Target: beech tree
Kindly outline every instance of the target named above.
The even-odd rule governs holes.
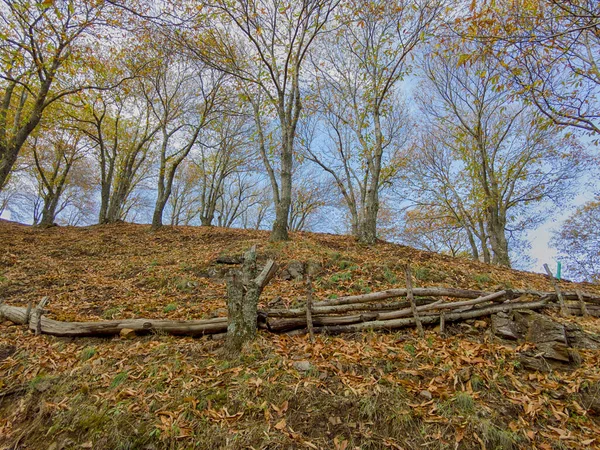
[[[200,44],[195,36],[188,36],[185,43],[192,53],[207,63],[235,77],[246,85],[246,92],[254,94],[258,92],[273,109],[277,120],[279,165],[275,178],[270,177],[276,213],[271,239],[277,241],[288,239],[288,227],[292,190],[292,176],[296,130],[302,107],[302,74],[308,52],[318,35],[321,33],[340,0],[240,0],[230,1],[218,0],[210,4],[208,15],[196,15],[201,22],[198,27],[201,31]],[[204,26],[205,20],[220,19],[220,25],[208,28]]]
[[[527,98],[544,115],[558,125],[567,126],[590,133],[598,143],[600,132],[600,36],[598,32],[598,25],[600,18],[600,4],[595,0],[539,0],[528,2],[498,1],[476,1],[471,4],[471,15],[457,22],[457,28],[466,38],[482,41],[504,69],[505,80],[518,96]]]
[[[172,187],[171,194],[168,201],[168,212],[170,219],[170,225],[174,226],[181,225],[190,225],[198,214],[198,200],[197,187],[200,181],[200,174],[196,167],[189,158],[182,162],[180,169],[175,174]]]
[[[425,164],[428,173],[421,172],[411,179],[422,180],[431,192],[430,180],[435,180],[442,199],[436,206],[445,206],[463,226],[467,227],[479,238],[481,247],[489,246],[492,252],[491,262],[508,266],[510,262],[507,234],[510,222],[516,223],[521,218],[521,227],[540,219],[541,214],[527,215],[530,206],[543,200],[559,201],[566,197],[568,182],[576,175],[579,159],[574,142],[529,106],[511,100],[509,94],[495,86],[499,69],[486,57],[466,62],[461,59],[461,52],[453,48],[450,52],[431,51],[424,59],[423,66],[427,79],[422,86],[419,98],[422,111],[429,119],[430,127],[423,132],[430,137],[421,143],[431,148],[421,153],[435,162]],[[465,193],[460,193],[456,186],[465,186]],[[414,159],[423,158],[417,150]]]
[[[131,81],[130,85],[104,92],[100,95],[81,95],[81,113],[74,117],[78,122],[82,131],[94,146],[100,173],[100,200],[99,223],[112,223],[125,218],[127,210],[127,200],[140,180],[146,175],[142,169],[148,161],[152,141],[160,128],[148,104],[149,100],[141,92],[137,81]]]
[[[44,111],[53,103],[69,95],[90,87],[85,78],[76,75],[93,62],[94,47],[98,41],[94,31],[105,23],[108,6],[104,3],[92,0],[41,1],[17,0],[1,0],[0,5],[0,32],[2,43],[0,50],[0,190],[4,188],[19,154],[31,134],[41,121]]]
[[[575,277],[596,283],[600,282],[600,232],[598,226],[600,219],[600,200],[597,198],[579,207],[562,225],[554,235],[551,243],[558,251],[560,260],[564,261],[568,273]]]
[[[156,49],[154,59],[141,84],[146,100],[158,125],[156,144],[158,151],[159,165],[157,187],[157,196],[152,221],[152,228],[156,229],[162,226],[163,212],[171,194],[175,175],[180,165],[188,156],[197,143],[202,130],[210,123],[220,101],[223,76],[208,68],[198,64],[192,65],[186,63],[176,56],[167,47],[160,50]]]
[[[81,132],[72,128],[63,128],[59,126],[52,129],[44,127],[40,129],[40,133],[32,139],[31,150],[33,162],[33,173],[37,181],[39,197],[43,201],[41,211],[34,213],[33,222],[41,226],[51,226],[56,220],[57,215],[69,205],[71,199],[65,196],[69,188],[77,183],[72,178],[79,178],[82,182],[81,177],[74,177],[73,172],[77,169],[76,165],[86,158],[88,149]],[[90,186],[80,186],[85,189]]]
[[[207,129],[203,136],[201,145],[193,159],[200,176],[199,192],[199,215],[202,226],[212,226],[216,213],[219,217],[219,226],[230,226],[235,219],[229,214],[224,215],[220,209],[228,203],[223,203],[225,192],[234,193],[227,188],[240,191],[238,195],[242,195],[244,190],[239,178],[235,180],[231,179],[236,173],[245,171],[252,152],[249,141],[251,131],[248,118],[245,114],[237,114],[233,112],[234,103],[229,103],[229,112],[224,114]]]
[[[323,41],[313,68],[317,71],[315,85],[319,97],[318,104],[331,140],[328,150],[323,151],[307,147],[308,157],[333,177],[348,206],[352,219],[352,232],[362,243],[373,244],[376,240],[380,190],[393,174],[397,165],[396,154],[406,138],[405,120],[402,114],[404,107],[397,97],[396,87],[409,71],[408,57],[434,27],[443,10],[444,1],[438,0],[396,0],[392,1],[357,1],[344,4],[340,12],[345,26]]]

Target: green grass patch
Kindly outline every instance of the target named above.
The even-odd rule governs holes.
[[[173,303],[169,303],[171,304],[166,305],[163,310],[164,313],[168,313],[176,310],[177,308],[177,304]]]
[[[113,389],[117,387],[123,383],[128,377],[128,373],[129,372],[125,371],[116,375],[111,383],[110,388]]]
[[[97,354],[97,350],[95,347],[91,346],[83,349],[80,356],[81,361],[86,361],[90,359]]]

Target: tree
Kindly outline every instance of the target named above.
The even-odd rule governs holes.
[[[188,156],[195,145],[201,132],[210,122],[215,111],[223,80],[223,76],[204,66],[192,65],[173,55],[173,49],[166,46],[161,50],[154,48],[153,62],[142,83],[142,87],[147,104],[150,108],[158,124],[158,137],[157,141],[159,161],[157,196],[152,221],[152,229],[159,229],[162,225],[163,212],[172,192],[175,175],[180,165]]]
[[[222,71],[234,76],[246,85],[246,95],[260,95],[275,111],[279,135],[278,141],[280,166],[277,175],[272,168],[266,167],[276,177],[270,176],[276,213],[271,239],[277,241],[288,239],[288,223],[292,191],[292,175],[296,130],[302,107],[301,79],[303,66],[310,48],[323,29],[340,0],[239,0],[231,1],[219,0],[211,4],[209,15],[216,15],[221,21],[221,25],[206,29],[203,22],[208,18],[200,14],[202,37],[200,44],[195,44],[193,38],[188,37],[186,43],[193,54]]]
[[[2,42],[0,52],[0,191],[5,187],[12,169],[23,146],[40,121],[45,110],[54,102],[89,86],[82,77],[76,75],[76,70],[80,71],[91,62],[95,40],[94,33],[104,22],[105,3],[92,0],[69,0],[57,2],[44,2],[24,0],[1,0],[0,5],[0,32]]]
[[[190,225],[197,216],[199,208],[198,204],[199,198],[196,189],[200,182],[200,175],[198,169],[191,160],[187,159],[182,162],[180,169],[175,174],[172,187],[171,194],[168,201],[168,210],[170,218],[170,223],[172,226],[183,225]]]
[[[127,200],[140,180],[144,177],[143,167],[147,161],[153,139],[161,127],[154,117],[149,104],[150,100],[143,95],[139,80],[134,80],[115,89],[97,94],[80,95],[81,103],[81,112],[73,119],[78,121],[80,128],[94,146],[100,170],[100,200],[99,223],[113,223],[124,218],[127,210]]]
[[[568,182],[575,177],[580,158],[573,140],[528,106],[511,100],[509,94],[495,85],[499,70],[492,60],[482,57],[466,62],[459,56],[466,52],[451,48],[450,52],[430,52],[424,60],[423,67],[427,78],[421,89],[420,101],[423,113],[431,125],[424,133],[429,136],[420,144],[430,148],[417,150],[425,156],[414,154],[414,159],[424,161],[414,167],[428,167],[437,172],[434,176],[421,172],[412,177],[418,184],[421,180],[431,193],[432,187],[427,178],[436,180],[436,206],[445,208],[463,226],[479,238],[481,247],[490,246],[493,263],[509,266],[510,262],[507,234],[510,222],[522,229],[539,221],[542,215],[529,213],[531,206],[544,200],[561,201],[566,197]],[[468,54],[474,54],[475,49],[471,48]]]
[[[326,180],[320,179],[313,175],[307,174],[306,170],[296,176],[296,181],[292,194],[292,201],[288,227],[290,231],[304,231],[311,230],[316,224],[319,218],[319,214],[326,205],[331,202],[331,194],[330,185]]]
[[[308,158],[317,164],[333,177],[350,210],[353,234],[363,243],[372,244],[376,241],[380,190],[393,174],[397,165],[396,154],[406,138],[406,120],[403,116],[403,105],[398,99],[396,87],[409,71],[408,57],[434,26],[443,10],[442,0],[407,0],[385,1],[349,1],[341,10],[345,27],[322,42],[321,52],[314,66],[317,72],[315,87],[318,97],[318,108],[329,131],[330,143],[328,150],[319,152],[307,147]]]
[[[269,206],[271,206],[271,199],[268,193],[268,188],[259,177],[255,176],[249,171],[241,171],[237,170],[230,176],[216,207],[217,221],[218,226],[227,227],[240,226],[243,228],[252,228],[259,229]],[[254,217],[254,223],[250,223],[250,216]]]
[[[558,251],[560,259],[566,263],[567,272],[578,278],[596,283],[600,282],[600,232],[598,226],[600,219],[600,199],[596,198],[579,207],[562,225],[559,231],[554,234],[551,243]]]
[[[503,67],[506,81],[515,91],[518,96],[524,96],[543,114],[557,124],[592,133],[597,141],[600,134],[600,35],[597,30],[600,19],[600,4],[595,0],[538,0],[527,2],[502,1],[489,1],[473,2],[470,16],[458,22],[459,32],[469,39],[475,39],[486,44],[490,53],[494,55]]]
[[[403,219],[404,226],[398,238],[404,245],[408,245],[412,247],[426,250],[431,252],[446,253],[454,257],[469,255],[469,244],[464,227],[457,221],[454,216],[448,214],[443,208],[439,208],[423,205],[411,209],[405,212]]]
[[[215,121],[206,131],[203,137],[202,144],[193,160],[197,166],[200,176],[200,197],[199,212],[201,224],[205,226],[211,226],[216,215],[219,211],[219,226],[230,226],[234,219],[230,217],[226,221],[219,210],[223,204],[225,192],[227,188],[226,183],[232,183],[229,187],[233,189],[239,188],[239,196],[244,190],[241,183],[232,180],[232,176],[243,170],[251,154],[251,149],[249,145],[250,129],[248,122],[248,117],[244,114],[233,114],[234,103],[230,103],[229,111],[219,121]]]
[[[88,148],[83,139],[83,134],[78,130],[71,128],[66,124],[51,123],[50,127],[46,126],[42,127],[39,134],[35,136],[31,145],[31,152],[33,160],[33,173],[38,185],[38,194],[43,203],[38,215],[34,213],[33,222],[42,226],[51,226],[56,220],[57,215],[69,205],[72,199],[67,195],[69,189],[75,186],[77,181],[88,181],[76,176],[72,176],[78,165],[87,155]],[[89,187],[89,182],[87,186],[81,186],[84,190]]]

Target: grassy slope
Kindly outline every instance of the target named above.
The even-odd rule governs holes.
[[[458,332],[442,340],[430,329],[425,340],[418,340],[409,329],[398,333],[367,333],[353,336],[319,337],[313,346],[304,338],[262,334],[240,361],[225,361],[220,355],[221,342],[208,338],[193,339],[154,335],[129,341],[114,339],[64,339],[30,335],[25,329],[0,323],[0,393],[21,386],[23,391],[0,399],[0,449],[18,443],[29,448],[108,448],[358,448],[453,448],[503,448],[516,447],[561,448],[594,447],[600,420],[586,412],[579,392],[600,381],[600,354],[584,350],[584,364],[572,373],[535,374],[522,371],[516,362],[514,349],[491,340],[483,323],[478,333],[467,336]],[[548,281],[541,275],[504,269],[384,243],[361,248],[349,237],[302,233],[294,234],[290,243],[269,244],[267,232],[184,227],[151,233],[147,226],[121,225],[81,228],[36,229],[0,221],[0,296],[10,304],[21,305],[50,296],[49,314],[61,320],[93,320],[130,317],[199,318],[225,314],[224,283],[204,276],[219,254],[238,254],[255,243],[262,258],[274,257],[281,263],[292,259],[320,261],[325,271],[314,284],[317,298],[404,286],[402,265],[410,261],[416,276],[416,286],[438,285],[488,289],[499,287],[550,289]],[[304,295],[304,283],[275,279],[262,295],[265,303],[280,295],[284,304],[291,305]],[[300,374],[292,365],[297,360],[310,360],[313,369]],[[591,330],[600,328],[598,319],[575,319]],[[431,401],[419,394],[426,389],[433,395]],[[597,286],[583,286],[583,290],[600,291]]]

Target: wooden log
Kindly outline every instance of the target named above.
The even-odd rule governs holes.
[[[506,292],[504,290],[475,299],[459,302],[451,302],[443,303],[440,301],[427,305],[422,306],[417,308],[418,312],[422,312],[434,310],[456,309],[468,306],[472,306],[491,301],[501,300]],[[407,317],[411,314],[411,309],[407,308],[402,310],[386,313],[386,312],[378,314],[378,320],[387,320],[396,318]]]
[[[564,298],[556,281],[547,263],[543,265],[543,266],[556,292],[559,302],[562,315],[565,317],[571,315],[566,307]]]
[[[581,314],[584,317],[588,317],[589,315],[584,299],[582,294],[578,289],[576,292],[578,298]]]
[[[424,337],[424,330],[421,322],[419,316],[416,305],[414,299],[413,293],[412,276],[411,272],[410,265],[407,264],[405,268],[407,296],[408,301],[410,302],[411,312],[415,321],[419,337],[422,338]]]
[[[95,322],[66,322],[54,320],[41,315],[39,321],[32,313],[31,318],[27,318],[27,308],[4,305],[0,305],[0,318],[19,324],[25,324],[34,332],[38,330],[38,322],[40,334],[68,337],[107,336],[119,335],[122,329],[133,329],[139,334],[161,331],[169,334],[178,335],[198,336],[206,334],[221,333],[227,330],[227,318],[219,318],[206,320],[177,321],[149,319],[131,319]]]
[[[389,320],[379,320],[347,325],[329,326],[318,327],[314,329],[314,333],[323,333],[334,334],[350,332],[358,332],[366,330],[391,330],[415,325],[415,321],[413,317]],[[459,313],[454,313],[446,314],[445,321],[451,322],[476,318],[488,316],[500,312],[507,312],[515,310],[537,310],[546,306],[549,298],[545,298],[534,302],[512,303],[501,304]],[[440,319],[440,315],[430,315],[421,317],[422,324],[432,324],[437,323]]]
[[[396,318],[407,317],[413,314],[412,308],[408,307],[397,311],[383,312],[377,313],[377,320],[388,320]],[[435,309],[436,306],[442,306],[442,299],[428,305],[418,306],[415,309],[419,312]]]
[[[49,297],[44,297],[36,307],[31,313],[29,317],[29,325],[30,329],[33,329],[36,335],[42,334],[41,325],[41,321],[45,306],[46,306],[49,300]]]
[[[313,327],[319,327],[335,325],[344,325],[376,320],[376,314],[370,313],[365,314],[359,314],[347,316],[315,317],[313,319]],[[272,332],[278,333],[292,331],[290,330],[303,329],[308,330],[306,318],[280,318],[276,319],[270,318],[267,321],[267,329]]]
[[[408,294],[406,289],[391,289],[389,290],[365,294],[341,297],[317,302],[312,305],[316,308],[319,307],[360,303],[382,300],[399,297],[404,297]],[[489,292],[463,289],[437,287],[439,288],[417,288],[413,289],[413,295],[419,297],[438,297],[443,296],[457,298],[469,298],[474,299],[489,294]]]
[[[439,326],[440,328],[439,332],[442,337],[445,333],[446,314],[443,310],[440,315],[440,324]]]
[[[311,344],[314,343],[314,337],[312,315],[312,310],[313,290],[312,285],[311,278],[308,273],[306,277],[307,292],[306,315],[307,327]]]
[[[411,306],[406,300],[405,302],[380,303],[370,304],[362,303],[320,307],[315,307],[313,302],[312,313],[312,317],[335,314],[339,314],[356,311],[371,311],[394,310]],[[270,317],[295,318],[305,316],[305,308],[295,308],[291,309],[281,309],[261,310],[260,313]],[[417,298],[415,301],[417,305],[430,304],[436,300],[429,298]]]
[[[589,317],[600,317],[600,305],[586,305],[586,309]],[[572,316],[582,316],[581,308],[579,304],[568,304],[568,302],[566,306]],[[560,309],[560,305],[548,305],[548,308],[553,309]]]

